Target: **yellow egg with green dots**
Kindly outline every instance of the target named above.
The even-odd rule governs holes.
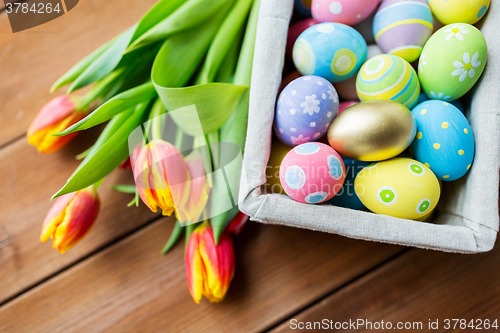
[[[361,101],[366,101],[379,99],[396,101],[410,109],[417,105],[420,92],[420,84],[418,76],[412,66],[405,60],[399,56],[391,55],[380,55],[371,58],[362,66],[358,74],[356,84],[357,95]]]
[[[474,24],[484,17],[490,5],[490,0],[428,0],[433,14],[442,24],[463,23]]]
[[[369,165],[362,170],[357,176],[355,180],[355,190],[358,197],[368,209],[375,213],[401,218],[410,219],[422,219],[427,217],[436,206],[439,200],[441,191],[438,179],[430,169],[423,164],[415,160],[408,158],[394,158],[389,160]]]

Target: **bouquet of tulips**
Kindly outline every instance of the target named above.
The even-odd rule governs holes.
[[[66,95],[56,97],[41,110],[27,131],[28,141],[42,153],[51,153],[66,145],[82,130],[107,123],[96,142],[86,151],[77,156],[82,162],[59,191],[53,196],[54,202],[43,223],[40,240],[53,239],[53,247],[62,253],[68,250],[85,236],[96,220],[100,205],[98,189],[105,177],[118,167],[131,168],[136,185],[115,185],[117,191],[136,194],[129,206],[136,205],[141,201],[155,213],[159,209],[166,216],[175,214],[177,222],[163,252],[170,250],[185,231],[186,237],[185,262],[189,289],[194,300],[198,303],[204,294],[211,302],[219,302],[224,298],[234,273],[234,250],[230,234],[238,234],[248,218],[235,205],[241,170],[241,151],[244,147],[247,123],[250,80],[259,4],[259,0],[160,0],[134,25],[84,58],[53,84],[51,92],[69,84]],[[90,86],[85,94],[78,94],[79,89]]]

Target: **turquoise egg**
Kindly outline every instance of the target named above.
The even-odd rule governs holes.
[[[456,107],[457,107],[463,114],[465,110],[463,105],[461,101],[459,100],[456,100],[452,101],[447,101]],[[430,100],[430,99],[423,91],[419,96],[418,104],[422,103],[426,101]],[[441,100],[445,97],[444,96],[442,93],[437,95],[435,93],[433,97],[431,94],[432,99],[436,99]]]
[[[313,26],[305,30],[295,42],[293,50],[293,58],[296,68],[304,75],[315,75],[323,77],[333,83],[344,81],[354,75],[365,61],[367,56],[367,45],[361,34],[354,29],[344,24],[325,22]]]
[[[369,163],[352,159],[345,157],[343,157],[346,173],[345,181],[341,189],[333,198],[326,202],[326,204],[347,208],[357,210],[365,210],[366,208],[356,194],[354,186],[355,179],[359,172],[365,167],[369,164]]]
[[[410,147],[410,151],[417,160],[430,168],[439,179],[445,181],[452,181],[460,178],[465,175],[470,168],[474,157],[474,137],[470,126],[467,120],[460,110],[450,103],[436,100],[431,100],[420,104],[411,111],[417,121],[417,133],[415,138]]]

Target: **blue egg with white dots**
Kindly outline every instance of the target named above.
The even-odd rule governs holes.
[[[465,110],[463,105],[460,100],[456,100],[452,101],[448,101],[446,102],[450,103],[456,107],[457,107],[463,114]],[[419,104],[429,100],[431,99],[423,92],[419,94],[419,100],[418,102]],[[433,99],[443,100],[446,96],[445,97],[443,93],[438,93],[440,94],[434,94]],[[431,92],[431,96],[432,94],[434,92]]]
[[[369,164],[369,163],[352,159],[343,156],[343,160],[345,167],[345,180],[341,190],[336,194],[333,198],[326,202],[326,204],[347,208],[357,210],[365,210],[366,208],[356,194],[354,186],[354,182],[356,177],[361,170]]]
[[[330,82],[321,77],[309,75],[297,78],[286,86],[280,94],[276,107],[274,125],[274,130],[277,137],[284,143],[290,146],[294,146],[316,140],[323,136],[327,131],[330,125],[337,115],[339,107],[339,100],[336,90]],[[304,145],[297,149],[300,149],[307,153],[307,149],[317,147],[317,145]],[[310,154],[316,153],[313,150]]]
[[[416,120],[417,126],[417,131],[416,136],[410,147],[410,151],[415,159],[429,167],[440,180],[447,181],[452,181],[460,178],[466,174],[471,167],[473,161],[475,145],[472,130],[468,121],[461,111],[456,107],[448,102],[432,100],[420,104],[411,111]]]
[[[315,75],[323,77],[333,83],[340,82],[346,80],[355,74],[360,68],[365,61],[367,56],[367,46],[366,42],[359,32],[353,28],[340,23],[325,22],[313,26],[305,30],[297,39],[293,48],[293,58],[296,68],[304,75]]]

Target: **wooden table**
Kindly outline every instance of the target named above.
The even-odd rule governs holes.
[[[99,219],[90,234],[74,248],[63,255],[52,249],[51,244],[38,242],[41,223],[50,206],[49,198],[64,182],[78,164],[74,157],[92,144],[99,131],[91,130],[60,151],[50,155],[41,155],[26,143],[25,134],[27,127],[40,108],[52,97],[47,93],[51,84],[74,63],[107,40],[135,22],[155,1],[109,0],[82,0],[75,9],[58,19],[29,31],[12,34],[5,11],[0,13],[0,183],[0,332],[202,331],[287,331],[297,322],[329,320],[342,322],[363,319],[373,322],[422,322],[425,329],[429,320],[462,319],[497,319],[500,315],[500,248],[482,255],[456,255],[353,240],[323,233],[249,223],[241,236],[235,238],[237,268],[227,297],[221,304],[195,304],[190,297],[185,278],[182,243],[166,256],[159,254],[173,226],[173,218],[161,218],[144,208],[125,208],[130,196],[110,191],[109,184],[133,182],[129,173],[116,170],[100,189],[103,205]]]

